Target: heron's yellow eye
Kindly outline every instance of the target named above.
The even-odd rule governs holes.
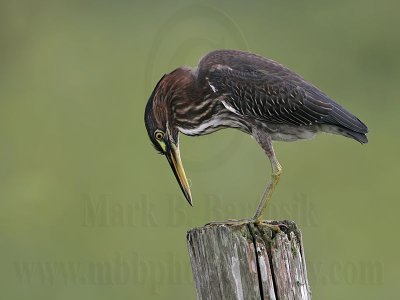
[[[156,131],[155,134],[155,138],[159,141],[161,141],[163,139],[164,135],[164,133],[160,131]]]

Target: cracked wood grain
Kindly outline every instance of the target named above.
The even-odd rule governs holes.
[[[301,234],[295,223],[291,221],[283,221],[271,223],[276,224],[283,224],[281,232],[276,233],[267,226],[261,224],[256,226],[252,224],[238,226],[216,225],[207,225],[203,227],[191,229],[187,234],[187,241],[198,300],[231,299],[245,300],[249,299],[284,300],[305,300],[312,299],[308,281]]]

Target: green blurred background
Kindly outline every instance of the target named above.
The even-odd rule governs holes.
[[[251,216],[270,173],[269,163],[254,140],[232,129],[199,138],[181,137],[182,158],[192,185],[194,208],[189,207],[183,197],[165,159],[154,152],[148,139],[143,120],[144,107],[155,84],[162,75],[181,65],[195,66],[202,55],[216,48],[232,48],[252,51],[274,59],[296,71],[353,112],[370,127],[369,144],[363,146],[343,137],[322,135],[309,142],[276,143],[276,151],[285,171],[267,215],[269,219],[293,219],[302,228],[310,281],[314,299],[398,299],[399,244],[397,234],[400,193],[397,186],[399,163],[398,155],[400,39],[399,1],[388,1],[222,1],[215,3],[208,1],[143,2],[131,1],[0,1],[0,299],[195,299],[195,291],[186,248],[185,235],[188,229],[211,221]]]

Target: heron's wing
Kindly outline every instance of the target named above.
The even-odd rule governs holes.
[[[290,80],[289,76],[283,77],[273,73],[269,73],[262,70],[240,71],[233,69],[229,66],[215,65],[210,68],[207,78],[205,78],[212,89],[217,95],[222,95],[221,100],[227,108],[234,112],[243,116],[247,116],[270,122],[293,125],[311,125],[316,123],[328,116],[331,112],[333,107],[331,102],[322,100],[317,94],[308,91],[304,88],[296,81]]]
[[[198,78],[202,84],[209,84],[214,87],[215,93],[224,94],[228,105],[240,114],[252,116],[274,122],[298,125],[318,123],[333,124],[361,133],[368,133],[368,128],[364,123],[317,88],[306,81],[300,76],[277,62],[252,53],[235,50],[216,50],[203,57],[199,63],[197,74]]]

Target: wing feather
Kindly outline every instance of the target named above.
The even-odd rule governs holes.
[[[226,66],[218,65],[211,68],[207,78],[208,82],[216,89],[216,93],[229,96],[223,100],[238,112],[244,116],[249,116],[270,122],[294,125],[311,125],[318,121],[323,117],[329,115],[332,108],[332,104],[319,101],[314,101],[314,99],[307,96],[306,91],[297,85],[273,75],[260,72],[241,72]]]
[[[218,50],[211,52],[201,59],[196,74],[200,83],[210,85],[217,96],[223,96],[225,102],[239,114],[256,118],[266,121],[293,125],[332,124],[360,133],[367,133],[368,129],[365,124],[314,86],[306,81],[302,77],[280,64],[274,61],[255,54],[234,50]]]

